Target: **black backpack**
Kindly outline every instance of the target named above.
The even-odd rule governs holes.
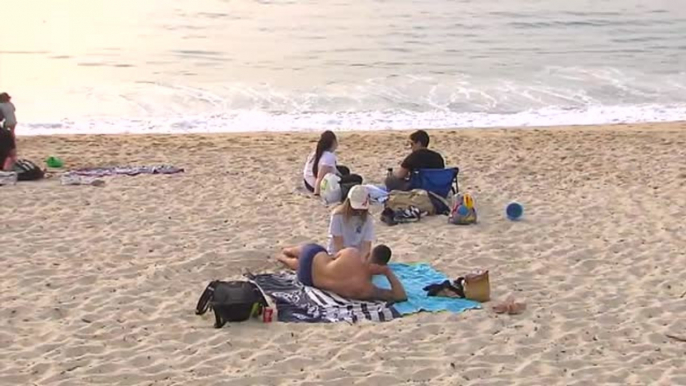
[[[247,320],[252,316],[257,316],[262,314],[262,309],[268,305],[262,293],[256,285],[250,282],[244,281],[232,281],[228,282],[216,280],[208,284],[197,304],[195,312],[197,316],[206,313],[211,308],[215,315],[215,328],[221,328],[227,322],[238,322]]]
[[[17,173],[17,179],[20,181],[29,181],[38,180],[44,178],[44,172],[36,165],[32,162],[27,160],[20,159],[15,162],[13,169],[13,171]]]

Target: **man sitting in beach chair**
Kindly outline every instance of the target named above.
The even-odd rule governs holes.
[[[277,260],[297,272],[298,280],[304,285],[326,290],[351,299],[364,300],[380,300],[392,302],[399,302],[407,300],[407,296],[401,283],[386,264],[390,256],[390,249],[379,246],[373,251],[369,261],[365,261],[356,248],[346,248],[340,251],[334,256],[328,254],[326,248],[316,244],[306,244],[301,246],[291,247],[283,249]],[[391,285],[391,290],[378,288],[372,282],[373,275],[385,275]]]
[[[388,191],[396,190],[407,191],[417,187],[412,187],[411,181],[413,172],[428,169],[445,169],[445,162],[442,155],[428,148],[430,140],[428,133],[422,129],[411,134],[409,138],[410,145],[412,152],[402,162],[399,168],[389,174],[386,179],[385,184]]]

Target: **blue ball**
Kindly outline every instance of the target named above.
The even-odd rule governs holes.
[[[466,216],[469,214],[469,210],[463,205],[460,205],[457,210],[458,214],[462,216]]]
[[[511,220],[518,220],[523,214],[523,209],[522,205],[516,202],[512,202],[507,206],[506,211],[506,213],[507,217]]]

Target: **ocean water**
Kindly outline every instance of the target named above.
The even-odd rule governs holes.
[[[0,90],[12,93],[20,123],[19,134],[276,131],[342,129],[359,130],[553,125],[686,120],[686,0],[188,0],[2,0],[3,32],[0,36]]]

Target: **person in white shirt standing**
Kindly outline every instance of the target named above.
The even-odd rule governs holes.
[[[344,166],[338,165],[335,151],[339,145],[335,134],[331,131],[326,131],[320,135],[315,151],[308,156],[303,172],[304,186],[311,192],[318,196],[320,193],[320,186],[321,182],[327,174],[332,173],[339,175],[341,178],[340,183],[362,183],[362,177],[358,175],[350,173],[350,169]]]
[[[12,170],[13,165],[17,157],[15,131],[17,123],[15,112],[16,111],[15,107],[11,101],[11,97],[8,93],[4,92],[0,94],[0,120],[4,120],[0,128],[0,168],[5,171]]]

